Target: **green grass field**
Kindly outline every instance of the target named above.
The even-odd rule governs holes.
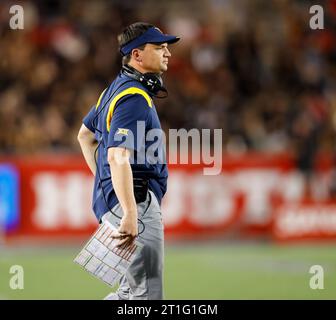
[[[335,246],[330,245],[310,246],[238,245],[223,243],[214,245],[174,246],[166,246],[165,265],[165,299],[322,299],[336,299],[336,259]],[[111,291],[109,287],[84,271],[72,261],[80,249],[76,247],[68,249],[53,248],[45,249],[28,249],[4,250],[0,251],[0,299],[101,299]],[[9,270],[12,265],[21,265],[24,269],[24,290],[13,290],[9,288],[10,277]],[[309,286],[309,280],[313,275],[309,273],[310,266],[318,264],[324,268],[324,290],[312,290]]]

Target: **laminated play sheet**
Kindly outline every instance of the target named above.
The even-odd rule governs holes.
[[[116,285],[122,275],[126,273],[127,269],[143,246],[138,241],[134,241],[133,244],[124,248],[119,248],[115,246],[119,243],[119,240],[110,238],[112,233],[115,228],[112,224],[107,221],[100,225],[95,233],[73,261],[77,263],[90,273],[103,281],[112,287]]]

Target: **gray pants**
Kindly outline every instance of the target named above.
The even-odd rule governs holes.
[[[159,300],[163,299],[163,268],[164,246],[164,238],[162,216],[160,206],[153,192],[149,190],[146,201],[137,204],[138,214],[138,218],[142,221],[145,226],[144,232],[139,235],[137,240],[144,245],[139,255],[136,256],[125,275],[121,277],[118,289],[116,293],[117,299],[126,300]],[[102,218],[103,222],[106,219],[118,228],[121,221],[110,212],[107,212]],[[123,212],[119,203],[111,210],[122,218]],[[138,232],[140,233],[143,229],[143,225],[138,221]]]

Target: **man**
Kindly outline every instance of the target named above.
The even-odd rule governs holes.
[[[152,130],[161,130],[160,122],[152,98],[162,92],[166,91],[162,84],[160,75],[168,69],[168,60],[171,55],[167,45],[179,41],[178,37],[163,34],[160,30],[152,25],[138,22],[128,26],[118,37],[120,51],[123,57],[123,67],[116,79],[103,91],[98,100],[84,119],[78,135],[78,139],[85,159],[95,177],[93,200],[93,209],[99,222],[106,219],[118,228],[113,237],[120,240],[119,245],[124,246],[130,245],[138,235],[137,240],[143,244],[143,248],[121,280],[117,292],[109,295],[104,299],[111,300],[148,299],[163,299],[163,228],[160,204],[166,191],[168,174],[165,161],[154,162],[147,157],[154,145],[153,140],[145,141],[146,134]],[[165,152],[162,143],[157,146],[152,158]]]

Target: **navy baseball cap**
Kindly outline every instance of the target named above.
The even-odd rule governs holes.
[[[123,56],[127,55],[131,53],[133,49],[137,48],[147,43],[159,44],[160,43],[166,43],[171,44],[176,42],[180,40],[180,37],[175,36],[166,34],[164,34],[156,27],[151,27],[144,33],[138,37],[131,41],[126,44],[120,48],[120,51]]]

